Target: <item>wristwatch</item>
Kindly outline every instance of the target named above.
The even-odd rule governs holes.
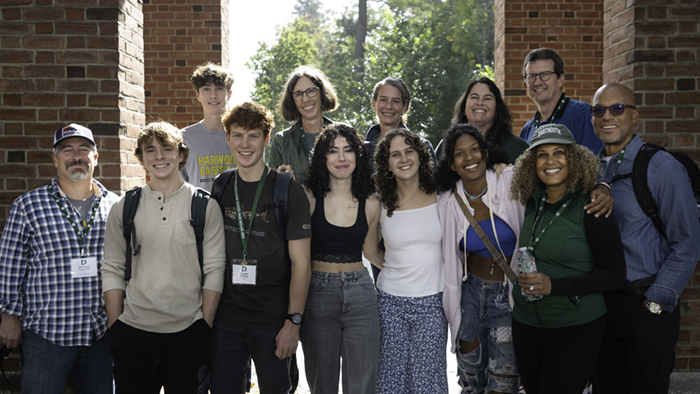
[[[659,304],[645,299],[644,303],[642,304],[653,314],[658,315],[660,314],[662,310],[660,305]]]
[[[296,325],[300,325],[302,321],[302,315],[298,313],[294,313],[292,314],[287,314],[287,316],[286,318]]]

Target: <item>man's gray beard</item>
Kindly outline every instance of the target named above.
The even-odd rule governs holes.
[[[68,174],[70,179],[75,182],[77,182],[85,180],[88,176],[88,171],[81,169],[75,169],[71,170],[68,170]]]

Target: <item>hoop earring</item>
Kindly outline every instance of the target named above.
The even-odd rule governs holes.
[[[395,175],[392,171],[388,171],[387,179],[394,179]]]

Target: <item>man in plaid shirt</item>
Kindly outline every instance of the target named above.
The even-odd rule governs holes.
[[[54,134],[53,159],[58,175],[47,185],[24,194],[13,202],[0,242],[0,342],[10,348],[21,346],[21,381],[23,393],[60,394],[70,376],[76,393],[95,394],[112,393],[112,364],[107,334],[107,317],[103,300],[100,275],[105,227],[109,210],[118,197],[92,178],[98,155],[91,130],[75,123],[56,130]]]

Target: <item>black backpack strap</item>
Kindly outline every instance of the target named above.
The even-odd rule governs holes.
[[[205,190],[197,187],[191,200],[191,213],[190,224],[192,225],[195,235],[200,268],[202,285],[204,284],[203,259],[203,250],[204,230],[206,222],[206,216],[207,206],[211,195]]]
[[[221,201],[222,195],[226,185],[234,173],[235,173],[236,169],[235,168],[224,171],[217,176],[214,181],[212,186],[211,197],[215,199],[221,207]]]
[[[277,172],[276,178],[273,191],[274,197],[274,203],[275,207],[274,211],[279,235],[282,240],[286,240],[286,229],[288,217],[288,198],[290,185],[293,178],[291,174],[282,172]]]
[[[134,223],[135,214],[137,210],[141,192],[141,187],[137,186],[127,191],[125,197],[122,219],[123,227],[123,233],[126,243],[125,275],[124,279],[127,284],[131,277],[132,271],[132,243],[134,246],[133,256],[137,256],[140,251],[141,246],[136,244],[136,239]]]
[[[635,196],[641,208],[650,218],[665,239],[666,235],[665,227],[660,218],[658,207],[650,191],[647,180],[648,168],[650,161],[654,154],[660,150],[666,150],[656,145],[647,143],[642,146],[638,152],[633,165],[633,171],[632,180]]]

